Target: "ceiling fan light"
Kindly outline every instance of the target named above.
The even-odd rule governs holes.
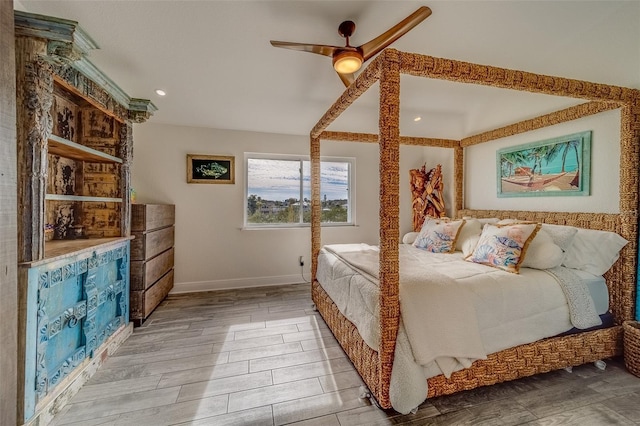
[[[347,51],[343,51],[336,55],[333,59],[333,64],[335,71],[341,74],[350,74],[360,69],[362,65],[363,61],[362,57],[356,52]]]

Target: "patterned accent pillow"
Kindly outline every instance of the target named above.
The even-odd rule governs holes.
[[[464,220],[451,221],[431,220],[426,220],[419,234],[412,246],[431,252],[438,253],[452,253],[455,249],[456,241],[461,230],[465,223]]]
[[[519,273],[519,268],[524,258],[528,246],[535,236],[540,228],[540,224],[530,223],[517,223],[505,225],[496,225],[486,224],[483,229],[481,236],[472,254],[465,259],[471,262],[483,264],[501,269],[508,272],[515,273]]]

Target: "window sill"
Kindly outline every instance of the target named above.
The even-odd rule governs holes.
[[[281,225],[270,225],[244,226],[239,229],[243,231],[266,230],[291,230],[300,229],[305,230],[311,228],[310,224],[297,225],[289,224],[285,224]],[[332,227],[358,227],[359,225],[352,223],[327,223],[325,224],[321,224],[321,228]]]

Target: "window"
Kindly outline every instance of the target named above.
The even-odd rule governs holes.
[[[245,227],[309,226],[311,219],[311,164],[308,156],[288,156],[269,154],[245,154],[246,168]],[[352,180],[355,158],[321,158],[321,189],[322,223],[334,225],[353,224],[353,187]]]

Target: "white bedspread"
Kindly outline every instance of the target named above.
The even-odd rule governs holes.
[[[573,327],[565,293],[554,276],[544,271],[522,268],[519,276],[493,268],[464,261],[460,253],[448,254],[427,253],[408,245],[400,245],[401,282],[400,286],[401,320],[391,381],[390,395],[393,408],[405,414],[425,400],[427,391],[425,378],[450,373],[468,366],[473,360],[504,349],[559,334]],[[365,342],[376,351],[379,346],[378,286],[378,248],[364,244],[325,246],[319,257],[318,280],[340,310],[358,329]],[[419,285],[419,280],[430,275],[429,285]],[[445,343],[440,343],[438,339],[452,337]],[[579,303],[573,305],[573,310],[583,305]],[[471,339],[461,344],[460,339]],[[420,292],[426,299],[418,298]],[[347,265],[347,260],[356,266]],[[439,297],[432,297],[434,291]]]
[[[400,257],[402,266],[400,273],[400,302],[403,324],[410,342],[414,360],[421,365],[435,362],[447,377],[460,365],[468,367],[477,359],[485,359],[487,355],[480,337],[475,309],[471,298],[466,289],[455,280],[441,273],[423,268],[419,256],[411,256],[403,250]],[[377,283],[379,264],[379,252],[376,248],[348,245],[330,245],[325,248]],[[432,319],[444,319],[439,322]]]

